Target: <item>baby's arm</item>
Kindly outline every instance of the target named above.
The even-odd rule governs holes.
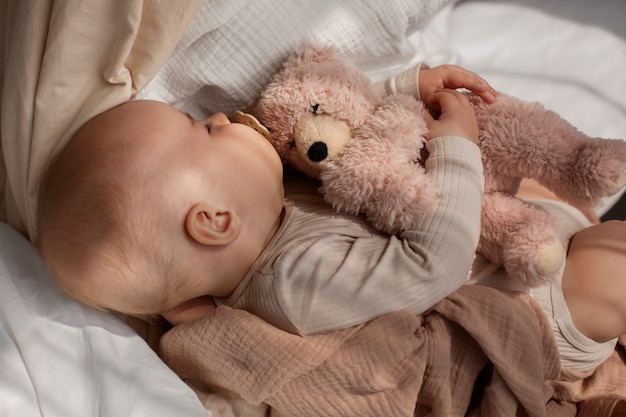
[[[430,131],[426,147],[430,154],[425,164],[426,172],[434,177],[441,190],[441,200],[414,230],[408,230],[400,235],[413,252],[406,252],[407,260],[415,262],[416,277],[407,283],[407,291],[422,292],[422,302],[434,304],[458,288],[466,281],[480,234],[480,224],[484,179],[482,175],[482,162],[478,145],[478,126],[472,108],[466,96],[454,90],[445,89],[428,96],[428,105],[439,113],[437,119],[427,113],[425,119]],[[417,305],[416,313],[420,313],[431,306]],[[389,291],[390,297],[394,296],[394,291]]]

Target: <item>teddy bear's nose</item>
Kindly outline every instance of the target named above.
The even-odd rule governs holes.
[[[313,162],[320,162],[326,159],[328,155],[328,149],[327,145],[323,142],[314,142],[310,147],[307,152],[307,157]]]

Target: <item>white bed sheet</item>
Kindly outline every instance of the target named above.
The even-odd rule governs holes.
[[[0,223],[0,416],[6,417],[133,416],[143,417],[206,416],[195,395],[157,356],[137,334],[111,314],[87,308],[60,292],[47,273],[33,245],[6,223]]]

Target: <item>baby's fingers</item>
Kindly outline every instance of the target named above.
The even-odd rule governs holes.
[[[426,118],[427,127],[429,128],[429,139],[440,136],[462,136],[477,144],[478,139],[478,128],[473,109],[466,96],[454,90],[447,89],[438,91],[430,96],[427,101],[432,113],[440,115],[432,119]]]
[[[486,102],[491,104],[497,99],[497,91],[485,80],[477,74],[473,72],[457,66],[451,66],[450,70],[445,73],[444,78],[444,87],[451,89],[456,89],[463,88],[471,91],[482,98]]]
[[[423,117],[427,128],[431,131],[433,126],[435,122],[436,124],[436,120],[431,113],[427,108],[423,108]],[[432,138],[429,134],[427,138],[427,139],[431,139]]]
[[[455,108],[466,107],[470,108],[470,103],[466,96],[459,92],[453,89],[446,89],[440,90],[430,95],[427,99],[427,104],[433,113],[442,115],[454,111]]]

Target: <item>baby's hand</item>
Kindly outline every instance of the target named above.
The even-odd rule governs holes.
[[[468,139],[475,143],[478,143],[478,126],[473,109],[467,97],[463,94],[457,91],[449,89],[443,89],[433,93],[425,100],[429,107],[434,113],[439,114],[436,118],[427,110],[424,111],[424,116],[428,129],[427,140],[443,136],[460,136]]]
[[[419,90],[422,101],[426,102],[432,94],[445,88],[453,90],[463,88],[471,91],[481,97],[487,103],[491,104],[496,100],[497,92],[481,77],[475,73],[454,65],[443,65],[432,68],[426,68],[419,71]]]

